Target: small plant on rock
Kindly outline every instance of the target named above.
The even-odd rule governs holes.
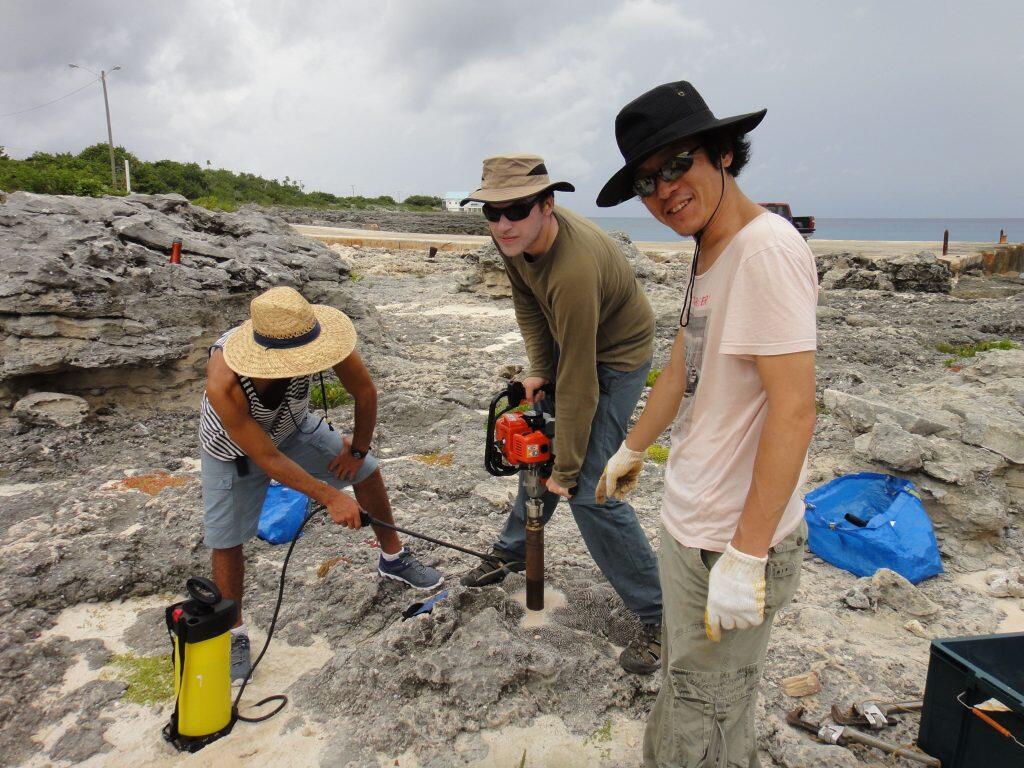
[[[666,463],[669,453],[669,448],[656,444],[650,446],[647,450],[647,457],[658,464],[662,464]]]
[[[339,380],[325,380],[324,385],[327,397],[327,407],[332,408],[350,404],[354,402],[353,398],[346,390]],[[323,396],[318,381],[314,381],[311,388],[311,404],[316,408],[323,408]]]

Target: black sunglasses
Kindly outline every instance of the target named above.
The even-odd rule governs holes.
[[[641,197],[648,197],[655,193],[657,186],[657,176],[666,182],[675,181],[691,169],[694,163],[694,155],[700,148],[700,144],[671,158],[654,174],[634,179],[633,186],[635,193]]]
[[[539,201],[539,195],[524,201],[515,203],[502,208],[496,208],[486,203],[482,205],[482,211],[485,218],[490,222],[497,223],[503,215],[511,222],[521,221],[529,216],[534,206]]]

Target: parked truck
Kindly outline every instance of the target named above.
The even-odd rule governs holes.
[[[804,238],[807,239],[815,232],[815,220],[813,216],[793,217],[789,203],[769,202],[767,203],[760,203],[761,206],[774,213],[784,218],[791,223]]]

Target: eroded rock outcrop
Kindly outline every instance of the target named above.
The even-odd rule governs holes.
[[[332,304],[359,320],[367,312],[345,287],[348,271],[325,246],[294,233],[283,221],[253,209],[237,214],[225,214],[196,207],[179,195],[133,195],[126,197],[84,198],[15,192],[0,206],[0,272],[4,277],[0,292],[0,393],[9,403],[12,395],[43,387],[51,374],[61,374],[61,391],[85,392],[127,386],[161,388],[202,374],[188,366],[212,336],[247,316],[249,299],[261,290],[277,285],[301,286],[308,300]],[[174,239],[182,239],[181,264],[168,263]],[[155,367],[165,367],[164,375],[153,375]]]
[[[953,286],[953,275],[948,265],[940,261],[930,251],[903,255],[892,258],[875,258],[862,254],[843,252],[820,255],[817,259],[819,279],[823,289],[872,289],[886,291],[903,291],[949,293]]]

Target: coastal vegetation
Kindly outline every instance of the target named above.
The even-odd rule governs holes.
[[[175,193],[183,195],[195,204],[214,210],[234,211],[240,204],[251,203],[267,206],[294,206],[347,209],[382,208],[418,211],[441,207],[441,198],[414,194],[401,203],[386,195],[376,197],[340,196],[320,191],[306,191],[303,184],[286,176],[283,181],[213,167],[208,159],[204,164],[169,160],[143,161],[122,147],[115,148],[115,165],[118,175],[117,190],[111,187],[109,151],[107,145],[100,143],[86,148],[77,154],[36,152],[24,160],[12,159],[0,146],[0,190],[98,197],[104,195],[125,193],[124,160],[129,160],[132,192],[152,194]]]

